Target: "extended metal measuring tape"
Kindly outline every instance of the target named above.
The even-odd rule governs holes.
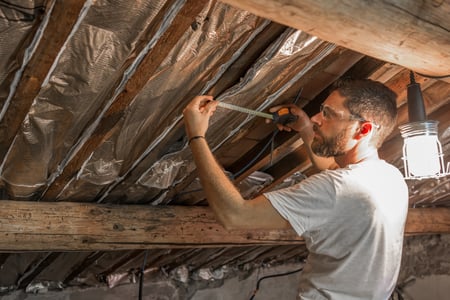
[[[297,121],[298,116],[291,113],[290,108],[282,108],[276,112],[272,113],[266,113],[254,110],[223,102],[219,102],[218,106],[221,107],[232,110],[264,118],[272,120],[274,123],[278,123],[284,125]]]

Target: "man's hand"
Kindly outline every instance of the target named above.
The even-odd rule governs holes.
[[[196,96],[186,107],[183,111],[184,120],[188,139],[195,136],[205,136],[207,130],[210,117],[216,109],[218,102],[213,100],[213,96],[205,95],[200,96]]]
[[[268,111],[275,112],[281,109],[286,107],[290,108],[290,112],[298,117],[296,121],[291,123],[285,124],[276,124],[279,130],[284,131],[289,131],[293,130],[299,132],[303,139],[309,140],[313,135],[313,125],[310,119],[306,113],[301,109],[293,104],[287,104],[273,107]],[[266,120],[269,122],[271,120]]]
[[[313,163],[319,170],[334,169],[339,167],[336,163],[334,158],[320,157],[313,152],[311,148],[311,144],[314,138],[313,123],[306,113],[301,109],[293,104],[287,104],[285,105],[272,107],[269,112],[274,112],[279,110],[284,107],[289,107],[292,114],[298,116],[297,121],[283,125],[281,124],[276,124],[279,130],[289,131],[293,130],[297,131],[300,135],[304,143],[307,148],[308,154],[310,158]],[[266,120],[269,122],[271,120]]]

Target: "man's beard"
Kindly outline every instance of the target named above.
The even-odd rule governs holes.
[[[344,155],[346,153],[345,149],[346,139],[346,131],[345,129],[340,132],[334,137],[325,137],[321,134],[319,130],[315,128],[314,131],[320,135],[321,139],[322,140],[318,140],[315,136],[311,144],[311,148],[314,154],[323,157],[332,157]]]

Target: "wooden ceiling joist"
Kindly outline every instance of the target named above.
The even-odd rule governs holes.
[[[223,2],[282,24],[305,31],[322,39],[370,56],[389,62],[400,65],[417,72],[431,76],[444,76],[450,74],[450,36],[449,32],[450,24],[450,3],[442,0],[438,5],[434,2],[389,0],[361,1],[298,0],[293,1],[281,0],[223,0]]]
[[[8,201],[4,200],[0,212],[0,251],[40,251],[44,250],[63,251],[119,250],[161,248],[201,248],[231,246],[302,244],[303,240],[292,230],[239,230],[227,231],[217,223],[211,210],[207,207],[159,206],[119,206],[66,202],[42,202]],[[406,230],[406,234],[450,233],[450,208],[445,208],[410,209]]]

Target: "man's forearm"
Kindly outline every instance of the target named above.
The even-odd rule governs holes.
[[[203,138],[193,140],[190,145],[194,160],[196,164],[200,180],[210,207],[211,207],[220,223],[226,227],[230,227],[233,222],[233,216],[235,216],[245,200],[244,200],[239,192],[233,184],[225,174],[213,155],[208,145],[206,140]]]
[[[225,174],[210,150],[207,142],[203,139],[196,139],[191,142],[191,148],[197,167],[200,179],[202,185],[209,204],[216,216],[219,222],[227,229],[281,229],[290,227],[289,223],[277,212],[266,198],[262,195],[250,200],[245,200],[237,189]]]

